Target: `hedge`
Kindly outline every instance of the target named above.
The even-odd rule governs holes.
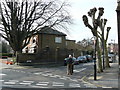
[[[0,53],[0,56],[5,56],[12,57],[14,55],[11,53]]]

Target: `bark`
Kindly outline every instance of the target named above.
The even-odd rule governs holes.
[[[23,52],[20,51],[17,51],[15,52],[16,56],[16,62],[18,66],[19,63],[19,54]]]
[[[106,68],[110,68],[109,60],[108,55],[108,51],[106,41],[105,44],[105,51],[106,63]]]
[[[101,50],[99,44],[99,39],[97,42],[97,52],[98,64],[98,70],[96,71],[100,72],[98,73],[103,72],[102,65],[101,54]]]

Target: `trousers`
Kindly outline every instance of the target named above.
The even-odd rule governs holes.
[[[73,71],[73,65],[71,64],[67,64],[67,75],[72,75]]]

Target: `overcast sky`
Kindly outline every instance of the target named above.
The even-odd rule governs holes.
[[[104,15],[102,16],[103,20],[105,17],[108,21],[106,25],[106,27],[109,27],[110,25],[111,29],[109,35],[108,43],[109,42],[111,42],[111,39],[115,40],[116,43],[118,39],[117,38],[117,20],[116,11],[115,11],[117,7],[117,0],[68,0],[70,3],[71,4],[70,11],[71,14],[73,19],[74,19],[74,24],[69,27],[70,33],[69,37],[67,38],[74,40],[79,41],[84,39],[85,38],[87,39],[92,37],[93,36],[89,28],[85,27],[84,22],[83,24],[82,17],[83,15],[87,15],[87,12],[91,9],[95,7],[98,9],[99,7],[103,7],[104,9]],[[96,15],[97,17],[98,12],[98,10]],[[91,19],[90,17],[89,20]]]

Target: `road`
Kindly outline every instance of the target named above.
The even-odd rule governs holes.
[[[66,66],[50,67],[40,67],[34,68],[30,66],[26,67],[14,65],[10,65],[2,64],[2,67],[0,69],[2,70],[2,74],[1,72],[0,76],[2,76],[2,77],[0,81],[2,83],[2,87],[6,87],[19,88],[98,88],[94,85],[84,81],[82,78],[89,74],[93,74],[93,62],[90,62],[86,63],[82,63],[78,65],[74,65],[74,71],[73,75],[67,75],[66,70]]]

